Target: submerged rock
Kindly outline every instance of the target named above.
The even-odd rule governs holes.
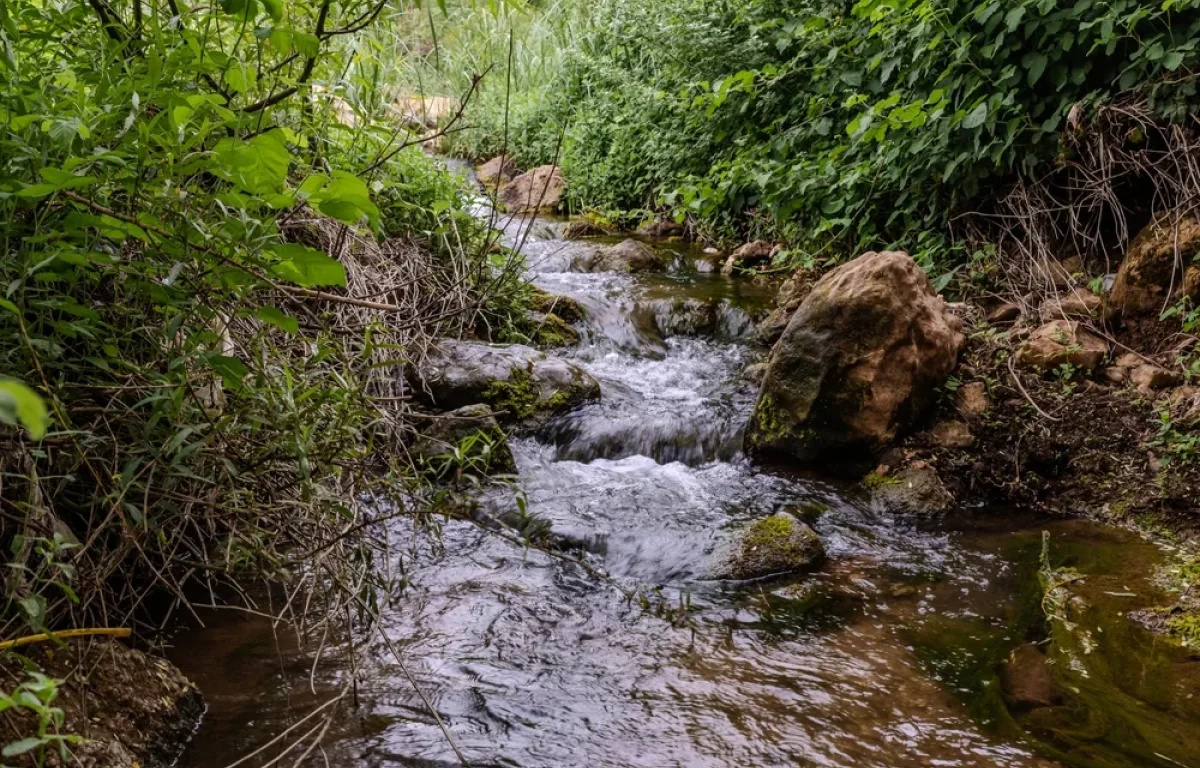
[[[428,405],[446,410],[483,403],[492,407],[502,422],[532,421],[538,422],[600,396],[600,384],[585,371],[563,360],[522,345],[499,346],[476,342],[445,340],[429,353],[419,366],[407,365],[405,375],[416,396]]]
[[[869,474],[863,481],[864,486],[868,489],[872,502],[893,513],[921,516],[936,515],[949,511],[955,500],[934,469],[927,466],[914,466],[905,468],[891,475]]]
[[[516,465],[505,435],[489,405],[478,404],[463,407],[436,417],[423,417],[416,420],[420,432],[408,448],[409,455],[417,466],[429,469],[439,474],[452,474],[459,470],[474,474],[516,474]]]
[[[1070,320],[1055,320],[1036,329],[1019,352],[1017,360],[1025,365],[1050,370],[1065,364],[1088,370],[1095,369],[1108,354],[1108,343],[1082,326],[1079,322]]]
[[[1031,643],[1024,643],[1013,650],[1000,670],[1000,682],[1004,697],[1009,706],[1018,710],[1055,705],[1063,702],[1062,692],[1055,683],[1049,667],[1047,656]]]
[[[812,570],[824,559],[824,548],[817,534],[807,525],[788,513],[780,512],[758,521],[742,531],[718,553],[712,575],[716,579],[746,580],[781,574]]]
[[[548,165],[535,168],[514,178],[501,191],[499,197],[500,201],[508,212],[537,211],[556,211],[563,203],[567,184],[557,166]]]
[[[806,462],[839,465],[847,472],[862,471],[896,437],[916,427],[936,402],[938,389],[953,370],[965,339],[960,322],[933,291],[927,276],[905,252],[869,252],[823,276],[799,307],[772,352],[768,371],[746,433],[746,449],[753,455],[780,455]]]
[[[714,303],[693,298],[691,299],[657,300],[650,302],[648,307],[654,316],[654,322],[662,338],[678,336],[698,337],[715,335],[718,329],[718,316],[717,307]]]
[[[1157,217],[1136,236],[1120,266],[1107,299],[1107,314],[1111,317],[1156,316],[1185,295],[1193,299],[1200,298],[1200,267],[1193,265],[1193,259],[1200,251],[1200,219],[1190,215],[1179,219],[1170,213]]]
[[[598,272],[627,272],[660,271],[665,270],[669,264],[663,255],[641,242],[633,239],[627,239],[619,244],[602,249],[591,256],[583,266],[585,271]]]

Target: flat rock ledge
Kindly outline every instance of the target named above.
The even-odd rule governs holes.
[[[523,345],[495,345],[479,342],[444,340],[418,364],[406,366],[405,377],[416,398],[429,407],[445,411],[481,404],[489,405],[501,423],[538,426],[556,415],[600,397],[600,384],[582,369],[562,359]]]

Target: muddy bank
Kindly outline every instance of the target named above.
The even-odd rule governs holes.
[[[43,700],[47,706],[61,710],[61,723],[51,727],[48,733],[69,734],[79,738],[68,745],[70,765],[101,768],[149,768],[173,765],[189,742],[206,708],[199,689],[172,663],[109,639],[76,639],[57,645],[48,642],[23,647],[0,658],[0,676],[7,694],[23,690]],[[1,742],[9,744],[38,734],[37,718],[29,709],[17,707],[6,711]],[[22,686],[35,680],[25,671],[32,665],[50,679],[60,681],[52,698],[42,689]],[[42,749],[37,747],[17,758],[17,765],[37,765]],[[46,765],[60,764],[55,744],[45,748]]]
[[[961,502],[972,504],[1007,502],[1054,513],[1084,516],[1137,527],[1149,533],[1172,532],[1192,539],[1200,532],[1200,466],[1180,456],[1172,456],[1172,426],[1195,417],[1193,398],[1189,387],[1147,392],[1125,384],[1100,381],[1087,376],[1057,377],[1015,367],[1010,360],[1018,351],[1018,343],[984,323],[974,326],[961,367],[946,388],[933,427],[909,437],[884,461],[899,465],[920,461],[932,464]]]

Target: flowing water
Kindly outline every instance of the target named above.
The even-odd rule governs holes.
[[[340,766],[452,766],[461,764],[409,679],[411,673],[471,765],[546,768],[577,766],[826,766],[859,767],[1200,766],[1195,728],[1200,719],[1196,660],[1133,626],[1122,614],[1158,598],[1147,579],[1159,553],[1132,536],[1079,521],[1043,520],[1004,510],[967,510],[935,522],[918,523],[880,512],[852,491],[807,476],[751,466],[738,448],[755,393],[740,374],[757,353],[744,338],[771,295],[765,286],[715,276],[705,254],[676,245],[676,269],[664,277],[572,272],[579,253],[598,244],[561,241],[554,221],[503,222],[508,243],[522,245],[533,281],[550,292],[573,296],[588,310],[583,345],[564,354],[600,380],[604,398],[512,443],[530,513],[547,521],[560,540],[574,542],[606,580],[589,569],[515,546],[466,523],[446,522],[439,541],[400,530],[393,533],[409,556],[410,587],[382,623],[405,668],[378,639],[357,647],[357,704],[339,704],[336,720],[309,764]],[[348,654],[328,656],[319,664],[263,621],[214,617],[209,627],[182,635],[172,657],[203,689],[211,708],[182,765],[192,768],[222,767],[264,743],[343,688],[350,676]],[[1031,639],[1050,641],[1037,608],[1042,531],[1049,531],[1051,560],[1084,573],[1095,640],[1053,705],[1011,711],[1003,705],[997,671],[1011,649]],[[819,573],[791,580],[730,584],[706,580],[714,547],[740,525],[786,508],[810,521],[826,543],[830,560]],[[486,501],[501,512],[512,500],[499,491]]]

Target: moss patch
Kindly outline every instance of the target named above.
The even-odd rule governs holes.
[[[897,485],[901,482],[898,478],[872,471],[862,479],[862,483],[865,488],[872,490]]]
[[[482,400],[498,411],[505,411],[508,417],[520,420],[528,418],[539,410],[539,394],[529,370],[514,367],[510,372],[510,377],[506,380],[493,380],[481,394]]]
[[[755,523],[743,532],[729,560],[723,568],[723,577],[738,579],[749,579],[811,568],[822,559],[824,552],[819,538],[809,527],[787,513],[778,513]]]

